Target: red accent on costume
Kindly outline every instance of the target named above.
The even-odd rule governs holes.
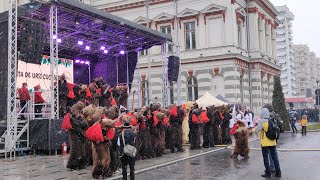
[[[140,124],[139,129],[142,129],[140,130],[145,129],[146,129],[146,122],[144,121],[143,120]]]
[[[105,142],[104,141],[104,139],[102,133],[102,126],[99,122],[98,124],[94,124],[93,126],[89,127],[87,131],[86,132],[86,137],[91,141]]]
[[[73,90],[74,86],[74,84],[68,83],[67,82],[67,86],[69,91],[67,95],[68,98],[73,99],[75,98],[75,95]]]
[[[175,106],[171,108],[170,111],[170,115],[174,117],[177,117],[178,115],[178,108]]]
[[[35,92],[35,95],[34,100],[36,104],[39,103],[44,103],[45,101],[42,96],[42,94],[41,96],[42,92]]]
[[[235,134],[237,129],[238,129],[238,124],[234,124],[234,125],[231,129],[230,134],[233,135]]]
[[[126,115],[132,118],[131,119],[130,125],[131,124],[133,126],[137,126],[137,120],[135,116],[133,116],[130,112]]]
[[[106,138],[110,140],[112,140],[114,138],[115,134],[115,132],[113,128],[112,128],[108,130],[106,134]]]
[[[169,117],[165,117],[162,123],[164,125],[168,127],[170,126],[170,121]]]
[[[224,119],[224,117],[222,113],[220,113],[220,116],[223,121]]]
[[[88,88],[86,92],[86,97],[88,98],[92,98],[92,95],[90,89]]]
[[[153,125],[154,127],[158,125],[159,121],[157,117],[156,118],[156,113],[157,115],[158,111],[153,111],[155,112],[151,112],[154,114],[153,119]]]
[[[64,116],[61,127],[63,130],[67,130],[72,129],[72,125],[70,121],[70,115],[71,117],[70,113],[68,113]]]
[[[117,119],[117,122],[115,123],[115,127],[120,127],[122,124],[120,119]]]
[[[111,104],[112,105],[117,105],[117,103],[115,99],[113,98],[112,97]]]
[[[147,118],[150,120],[152,116],[150,115],[152,114],[148,114]]]
[[[96,89],[96,93],[100,96],[102,96],[101,91],[102,91],[101,88],[97,88],[99,89]]]
[[[202,112],[200,116],[200,120],[204,123],[208,123],[210,120],[207,115],[207,111],[203,112]]]
[[[181,108],[182,107],[186,112],[187,109],[186,104],[182,104]]]
[[[194,113],[192,116],[192,122],[196,124],[199,124],[199,121],[196,115]]]

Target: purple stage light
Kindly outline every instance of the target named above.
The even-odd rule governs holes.
[[[86,50],[90,50],[90,46],[86,46],[85,48]]]
[[[106,50],[102,51],[106,54],[108,53],[108,50]]]
[[[105,46],[101,46],[100,49],[101,50],[105,50]]]
[[[124,55],[125,53],[124,49],[123,51],[122,49],[120,52],[121,55]]]
[[[80,63],[80,60],[75,60],[75,63]]]
[[[78,45],[83,45],[83,41],[78,41]]]
[[[85,62],[86,61],[81,61],[80,64],[84,64]]]
[[[52,38],[55,39],[58,37],[55,35],[54,34]]]
[[[60,43],[63,41],[61,39],[57,39],[57,42]]]
[[[85,64],[88,65],[91,63],[88,61],[86,61]]]

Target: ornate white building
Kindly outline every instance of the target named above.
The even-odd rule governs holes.
[[[273,87],[273,76],[281,73],[276,61],[276,28],[279,23],[276,18],[278,13],[274,6],[267,0],[250,0],[248,6],[248,13],[246,0],[179,0],[175,10],[175,0],[150,0],[147,20],[146,1],[140,0],[121,1],[117,0],[93,0],[91,5],[127,19],[160,31],[171,34],[175,45],[179,44],[181,53],[182,71],[182,101],[194,100],[201,96],[207,91],[216,96],[220,94],[233,102],[242,103],[249,106],[250,102],[249,83],[249,66],[251,70],[251,78],[252,102],[253,108],[257,111],[263,104],[271,102]],[[143,87],[151,89],[151,93],[149,97],[147,91],[143,91],[140,105],[148,103],[143,101],[150,98],[153,102],[156,96],[161,103],[162,91],[162,74],[160,52],[160,48],[156,47],[151,49],[147,52],[140,52],[139,64],[140,74],[136,71],[133,85],[133,89],[138,90],[140,79]],[[171,82],[170,91],[171,103],[177,102],[177,95],[176,82]],[[152,63],[151,78],[148,78],[148,52]],[[246,34],[250,35],[248,40]],[[174,21],[177,15],[177,22]],[[248,48],[249,41],[249,53]]]
[[[281,83],[283,88],[283,92],[286,98],[294,97],[296,93],[296,83],[295,71],[293,42],[292,29],[292,21],[294,20],[294,16],[287,6],[277,6],[276,9],[277,9],[279,13],[278,17],[277,17],[280,22],[280,24],[277,29],[277,58],[279,62],[278,62],[281,67]]]

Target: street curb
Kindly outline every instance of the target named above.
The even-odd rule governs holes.
[[[184,161],[190,159],[215,152],[222,151],[220,150],[228,149],[228,148],[233,145],[229,145],[231,146],[225,145],[216,145],[216,147],[222,147],[220,148],[208,151],[198,154],[183,158],[182,158],[175,160],[164,163],[149,167],[135,171],[135,175],[140,174],[147,171],[157,169],[166,166],[176,163]],[[122,175],[121,175],[114,177],[110,178],[106,178],[109,180],[113,180],[122,179]],[[259,138],[251,140],[250,139],[249,143],[259,140]],[[129,173],[128,174],[129,176]]]
[[[319,130],[307,130],[307,132],[320,132],[320,128]],[[292,133],[292,131],[285,131],[282,133]],[[301,130],[299,130],[300,132],[301,134]],[[299,133],[299,132],[298,131],[298,133]]]

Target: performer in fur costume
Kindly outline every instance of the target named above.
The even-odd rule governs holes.
[[[85,153],[85,143],[86,141],[85,132],[88,127],[88,126],[84,120],[83,120],[81,112],[84,107],[84,105],[82,102],[78,102],[70,108],[71,112],[72,115],[67,114],[65,118],[69,118],[70,123],[72,127],[68,132],[69,132],[70,149],[70,155],[69,160],[67,166],[67,168],[75,170],[79,170],[85,168],[87,161]]]
[[[236,130],[234,135],[236,142],[235,140],[235,145],[233,154],[231,155],[231,159],[232,158],[236,159],[238,156],[239,155],[245,158],[245,159],[249,158],[249,154],[248,137],[248,128],[247,130],[245,123],[241,121],[237,121],[237,122],[235,126],[239,127]]]
[[[202,123],[199,119],[199,117],[201,113],[202,109],[200,109],[196,103],[195,103],[190,112],[189,117],[189,126],[190,130],[189,135],[189,141],[191,146],[190,147],[191,150],[197,149],[201,149],[200,140],[201,142],[200,138],[201,134],[200,133],[200,124]]]
[[[93,166],[92,177],[98,179],[99,179],[101,175],[103,179],[104,178],[110,176],[109,172],[109,167],[111,159],[110,154],[110,150],[111,142],[114,137],[114,132],[113,128],[115,123],[115,120],[105,119],[100,120],[87,130],[86,133],[87,138],[92,141],[93,162]]]

